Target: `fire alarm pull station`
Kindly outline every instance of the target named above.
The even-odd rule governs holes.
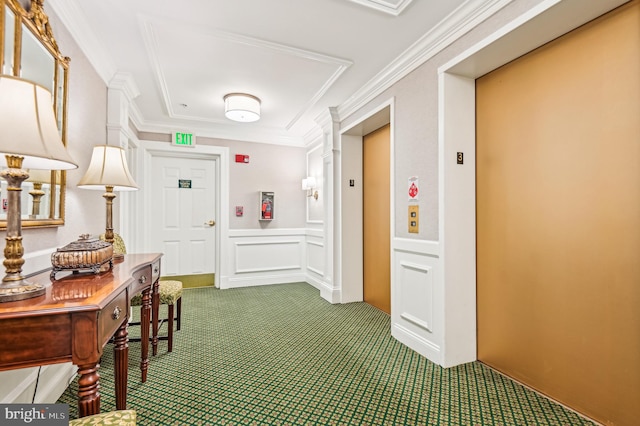
[[[249,163],[249,157],[248,155],[240,154],[236,154],[235,157],[235,162],[238,163]]]

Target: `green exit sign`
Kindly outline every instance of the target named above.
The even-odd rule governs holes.
[[[195,137],[192,133],[184,132],[172,132],[172,139],[171,143],[176,146],[191,147],[195,147]]]

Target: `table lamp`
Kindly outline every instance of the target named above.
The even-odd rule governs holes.
[[[51,170],[43,170],[33,169],[31,170],[26,170],[29,176],[26,182],[32,182],[33,188],[29,192],[29,194],[32,198],[32,208],[30,216],[30,219],[37,219],[40,214],[41,199],[47,193],[42,189],[44,184],[51,184]]]
[[[0,303],[25,299],[45,294],[45,286],[27,281],[22,275],[23,256],[21,210],[21,185],[30,175],[21,168],[32,169],[65,170],[78,167],[69,155],[60,136],[53,109],[51,93],[43,87],[30,81],[6,75],[0,75],[0,155],[5,155],[7,168],[0,172],[0,176],[8,182],[6,244],[4,251],[6,275],[0,284]]]
[[[116,197],[114,191],[138,190],[138,188],[129,172],[124,150],[119,146],[99,145],[94,147],[89,167],[77,186],[80,188],[87,189],[102,190],[104,187],[106,191],[103,195],[106,201],[106,221],[105,240],[113,244],[114,238],[112,219],[112,209],[113,201]]]

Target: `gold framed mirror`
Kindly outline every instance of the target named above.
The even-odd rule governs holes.
[[[47,88],[52,93],[52,101],[62,141],[66,144],[67,98],[69,59],[60,53],[43,6],[44,0],[0,0],[0,70],[2,74],[16,76],[33,81]],[[22,227],[45,227],[60,226],[64,224],[66,177],[66,171],[51,171],[29,170],[30,178],[22,184],[23,193],[21,210],[22,214]],[[0,229],[6,228],[7,208],[7,184],[2,180],[0,191]]]

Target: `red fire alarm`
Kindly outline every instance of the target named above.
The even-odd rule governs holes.
[[[249,163],[249,155],[237,154],[236,153],[235,158],[236,163]]]

